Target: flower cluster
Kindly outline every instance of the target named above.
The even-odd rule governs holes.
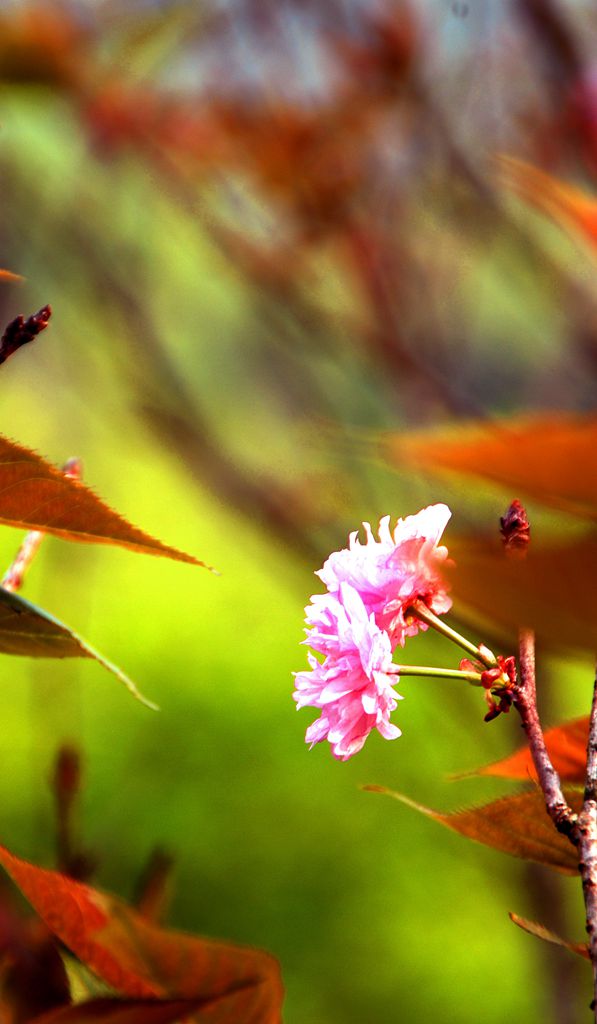
[[[346,760],[361,749],[369,733],[375,728],[387,739],[397,738],[401,731],[388,720],[400,697],[393,688],[399,671],[392,661],[393,650],[427,625],[408,612],[415,602],[422,602],[433,614],[442,614],[450,608],[451,602],[440,570],[448,552],[439,542],[451,514],[446,505],[436,504],[398,522],[392,532],[388,516],[380,521],[376,540],[368,523],[363,524],[366,536],[364,545],[359,541],[357,532],[350,535],[348,548],[331,554],[317,574],[328,588],[326,593],[313,596],[306,610],[307,637],[305,641],[323,660],[309,654],[310,671],[295,673],[295,699],[298,707],[311,706],[321,709],[321,715],[307,730],[306,741],[313,744],[327,738],[337,759]]]
[[[516,659],[512,656],[506,657],[498,655],[493,666],[488,669],[478,662],[474,662],[469,659],[462,659],[460,663],[460,669],[466,671],[478,671],[480,678],[480,684],[484,689],[488,710],[484,718],[485,723],[491,721],[503,713],[508,713],[513,702],[515,689],[517,685],[517,674]],[[485,647],[479,650],[487,650]]]

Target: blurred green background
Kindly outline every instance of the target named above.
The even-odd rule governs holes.
[[[385,1024],[390,1021],[569,1020],[589,1001],[590,979],[570,960],[512,927],[507,910],[532,918],[555,902],[571,938],[582,935],[580,887],[471,843],[359,786],[379,782],[441,810],[483,801],[511,788],[496,781],[447,777],[501,756],[520,741],[518,722],[504,718],[485,726],[480,695],[441,681],[404,680],[395,719],[404,733],[394,744],[373,735],[353,761],[336,764],[325,743],[308,752],[303,739],[312,714],[293,710],[291,673],[306,666],[302,609],[319,586],[312,573],[364,518],[406,515],[435,500],[450,502],[457,530],[483,516],[492,529],[506,504],[497,489],[476,491],[414,471],[393,472],[374,456],[377,432],[520,411],[594,408],[594,366],[578,296],[590,290],[590,255],[496,187],[492,156],[503,148],[539,162],[550,140],[548,167],[591,184],[595,141],[577,109],[591,82],[586,47],[572,54],[531,17],[533,5],[457,4],[427,3],[424,14],[403,4],[122,4],[5,4],[0,25],[0,264],[25,276],[24,284],[1,284],[3,321],[52,303],[51,329],[2,368],[2,432],[61,464],[74,454],[84,459],[84,480],[135,524],[217,567],[222,576],[126,551],[47,540],[27,580],[24,595],[56,614],[126,670],[162,710],[153,715],[96,665],[3,659],[2,841],[20,855],[51,864],[54,826],[48,778],[58,744],[73,740],[84,752],[86,781],[79,823],[83,843],[99,857],[98,884],[128,897],[152,848],[159,843],[175,855],[176,890],[170,921],[186,930],[265,947],[282,961],[288,1024]],[[561,662],[544,667],[547,720],[587,713],[591,667]],[[552,9],[574,43],[595,27],[589,4],[563,4]],[[421,636],[409,644],[409,661],[453,665],[458,655],[437,638]],[[20,537],[7,528],[0,538],[0,556],[9,564]],[[526,71],[514,82],[511,62],[527,54]],[[558,100],[552,82],[564,72],[569,76]]]

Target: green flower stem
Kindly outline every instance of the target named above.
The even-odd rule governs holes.
[[[395,668],[399,677],[408,676],[416,676],[431,677],[463,680],[472,684],[481,685],[481,674],[473,671],[463,671],[455,669],[447,669],[424,666],[396,665]]]
[[[411,614],[418,618],[472,655],[474,659],[482,663],[488,668],[494,668],[497,664],[497,660],[493,654],[488,648],[476,645],[454,630],[427,608],[428,607],[419,601],[409,607],[407,614]]]

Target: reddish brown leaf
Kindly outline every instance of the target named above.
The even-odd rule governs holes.
[[[232,1021],[233,1017],[217,1016],[222,1011],[222,1005],[231,997],[226,996],[212,1000],[195,999],[175,1000],[121,1000],[114,998],[100,998],[77,1004],[66,1006],[37,1018],[31,1024],[102,1024],[168,1024],[192,1017],[193,1021]]]
[[[3,268],[0,268],[0,280],[12,282],[19,282],[23,280],[22,275],[13,272]]]
[[[573,845],[557,831],[546,813],[543,797],[537,789],[501,798],[488,804],[466,810],[449,813],[442,813],[423,806],[400,794],[380,786],[366,786],[367,790],[386,794],[413,808],[466,837],[512,855],[544,864],[566,874],[576,874],[578,870],[578,855]],[[568,791],[565,795],[573,810],[579,811],[582,805],[582,795],[575,791]]]
[[[138,699],[155,710],[155,705],[142,696],[131,679],[115,665],[109,661],[73,631],[48,613],[17,595],[0,587],[0,653],[38,657],[59,658],[82,657],[95,660],[114,675]]]
[[[549,650],[594,652],[597,645],[597,589],[594,584],[597,574],[597,533],[592,532],[561,543],[541,544],[534,538],[523,562],[506,558],[496,530],[493,537],[469,536],[451,540],[449,548],[456,565],[450,570],[455,613],[484,631],[484,641],[496,636],[505,648],[504,653],[511,654],[516,649],[518,629],[522,623],[535,629],[539,645]]]
[[[151,924],[117,898],[72,880],[56,872],[39,868],[14,856],[0,846],[0,862],[53,933],[92,971],[120,993],[133,998],[202,999],[211,1001],[208,1020],[215,1024],[279,1024],[282,990],[278,964],[271,956],[259,950],[231,945],[163,929]]]
[[[590,954],[586,943],[572,943],[563,939],[541,924],[533,922],[519,916],[512,912],[509,913],[510,920],[523,930],[547,942],[563,947],[587,960],[590,960]]]
[[[0,435],[0,523],[17,527],[44,531],[69,540],[120,545],[144,553],[158,555],[201,566],[206,565],[194,557],[167,545],[143,532],[110,508],[81,482],[64,475],[59,469],[53,467],[37,454]]]
[[[508,499],[520,493],[548,505],[597,520],[597,474],[591,471],[597,446],[597,416],[552,415],[489,423],[473,422],[451,431],[386,436],[381,443],[383,456],[392,464],[414,464],[429,470],[447,471],[487,479],[501,485],[508,493]]]
[[[589,723],[588,715],[545,731],[545,741],[553,765],[563,781],[578,783],[583,783],[585,779]],[[521,746],[517,751],[505,758],[466,773],[466,775],[487,775],[518,779],[530,779],[537,780],[537,776],[528,746]],[[462,778],[464,774],[456,777]]]

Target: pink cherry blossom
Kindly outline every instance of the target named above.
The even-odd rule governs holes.
[[[305,642],[325,656],[323,663],[309,653],[310,670],[295,674],[297,708],[311,706],[322,709],[321,716],[307,729],[306,740],[312,745],[327,738],[337,759],[346,760],[361,749],[370,732],[376,728],[387,740],[400,736],[400,730],[388,720],[400,697],[391,687],[397,678],[388,635],[375,624],[374,615],[369,615],[358,592],[349,583],[340,583],[337,595],[321,595],[315,606],[317,613],[313,618],[314,626]]]
[[[440,572],[447,557],[447,548],[438,544],[452,512],[444,503],[427,507],[416,514],[399,521],[391,532],[389,515],[380,520],[377,541],[368,523],[363,523],[367,540],[362,545],[356,531],[350,535],[348,548],[332,553],[317,574],[325,584],[330,594],[337,594],[343,583],[348,583],[359,593],[369,614],[373,613],[377,627],[388,632],[393,650],[399,644],[403,646],[406,638],[427,627],[417,619],[405,618],[405,613],[415,600],[422,600],[434,614],[444,614],[451,606],[447,585]],[[312,606],[307,611],[307,620],[317,629],[318,598],[314,596]]]
[[[368,523],[363,524],[367,540],[362,545],[356,532],[350,535],[348,548],[331,554],[318,574],[328,589],[326,593],[314,595],[306,611],[307,637],[305,641],[321,658],[308,654],[310,669],[295,674],[297,708],[311,706],[321,709],[321,715],[307,730],[306,739],[311,745],[328,738],[335,758],[346,760],[361,749],[370,732],[376,728],[387,740],[400,736],[400,731],[389,719],[401,698],[392,687],[397,680],[397,668],[392,662],[392,651],[427,625],[407,613],[414,601],[421,601],[435,614],[445,613],[452,606],[441,571],[447,557],[447,548],[438,544],[451,514],[446,504],[436,504],[398,522],[391,532],[389,516],[381,519],[376,540]]]

